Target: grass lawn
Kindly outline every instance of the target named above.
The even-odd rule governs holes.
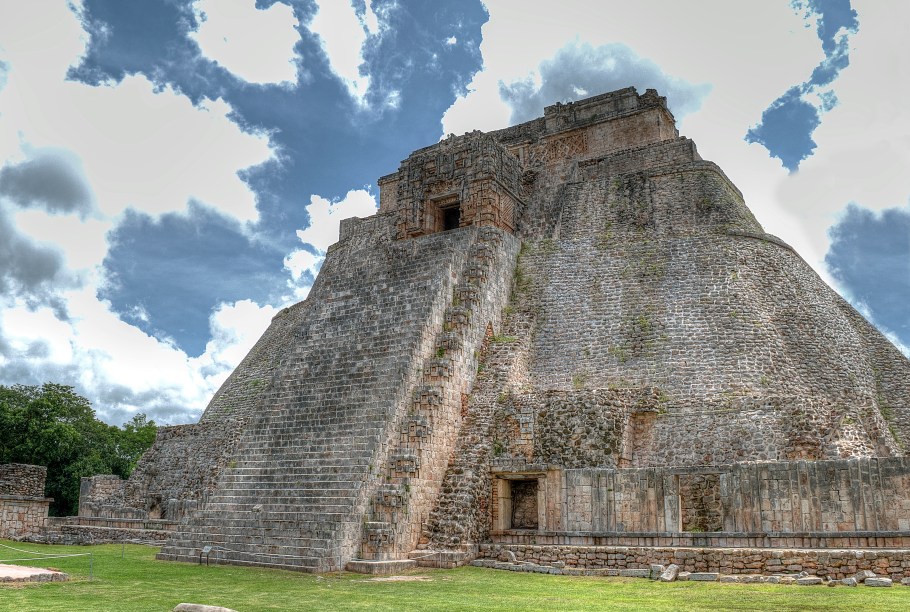
[[[276,570],[163,562],[153,559],[157,549],[128,545],[121,559],[121,545],[73,547],[10,543],[6,545],[52,554],[93,552],[94,579],[90,581],[87,556],[24,562],[19,564],[58,568],[72,575],[70,582],[0,586],[0,610],[31,611],[166,611],[183,602],[219,605],[245,612],[260,610],[576,610],[897,610],[910,610],[910,588],[816,587],[690,583],[661,584],[642,579],[570,577],[507,572],[469,567],[452,570],[423,570],[411,572],[407,581],[378,581],[359,574],[314,575]],[[0,559],[8,559],[18,554],[0,547]]]

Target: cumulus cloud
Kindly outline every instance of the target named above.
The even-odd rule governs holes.
[[[370,0],[366,0],[360,12],[347,0],[317,0],[318,11],[308,26],[311,32],[318,35],[331,69],[344,84],[350,94],[358,103],[363,104],[371,82],[370,76],[361,69],[364,63],[363,48],[368,36],[379,34],[380,23]]]
[[[772,184],[772,198],[798,217],[792,228],[798,228],[803,237],[796,240],[804,257],[824,276],[830,274],[823,262],[832,240],[827,229],[841,221],[848,203],[876,212],[904,206],[910,198],[910,175],[905,171],[910,165],[910,136],[895,127],[907,125],[910,120],[910,110],[904,102],[910,94],[910,82],[904,78],[889,79],[887,88],[882,90],[882,67],[898,67],[906,55],[902,31],[910,16],[910,5],[891,5],[890,9],[876,2],[854,2],[862,23],[857,33],[851,36],[852,49],[849,68],[842,71],[837,80],[838,104],[827,113],[813,135],[817,147],[813,155],[802,161],[797,171]]]
[[[698,109],[711,87],[707,84],[694,85],[667,75],[651,60],[640,57],[628,46],[618,43],[596,46],[576,40],[559,49],[553,57],[542,61],[537,72],[531,76],[509,83],[500,83],[500,95],[512,109],[511,123],[520,123],[542,115],[544,107],[558,101],[569,101],[634,85],[642,92],[648,88],[654,88],[667,97],[669,106],[678,118]]]
[[[299,282],[303,274],[308,272],[314,277],[323,258],[309,250],[305,249],[299,249],[290,253],[284,260],[284,266],[290,273],[294,282]]]
[[[293,278],[287,284],[293,293],[285,299],[304,299],[308,293],[313,281],[321,266],[328,247],[338,241],[340,220],[354,217],[366,217],[377,213],[378,206],[374,196],[364,189],[350,190],[341,200],[330,200],[313,194],[306,208],[310,222],[309,227],[295,232],[306,247],[292,251],[285,259],[283,264]]]
[[[79,165],[78,159],[68,151],[41,150],[35,153],[32,158],[18,164],[9,164],[0,168],[0,197],[6,197],[23,208],[40,207],[51,213],[66,213],[75,212],[85,216],[92,208],[92,194]]]
[[[257,220],[256,195],[240,176],[245,170],[275,158],[268,134],[247,132],[234,121],[234,109],[221,99],[192,101],[176,89],[136,74],[94,86],[65,78],[70,67],[78,64],[85,51],[88,34],[81,28],[79,4],[39,0],[19,3],[0,20],[0,53],[4,82],[0,95],[0,313],[0,384],[39,384],[49,380],[73,385],[90,399],[103,419],[119,424],[140,410],[165,423],[195,420],[209,398],[264,329],[275,309],[242,300],[216,306],[209,323],[212,339],[201,356],[192,358],[165,338],[158,339],[123,321],[98,294],[103,278],[102,263],[109,250],[109,235],[133,209],[156,217],[171,212],[186,213],[190,202],[200,202],[237,222]]]
[[[829,230],[831,244],[825,259],[826,265],[842,290],[855,305],[862,306],[868,318],[889,332],[904,346],[910,346],[910,321],[907,317],[907,305],[910,301],[910,207],[887,209],[879,213],[851,204],[846,210],[841,220]]]
[[[341,220],[352,217],[365,217],[375,214],[378,208],[375,198],[365,189],[350,190],[342,200],[330,200],[314,194],[306,208],[310,221],[308,228],[297,231],[297,235],[303,242],[313,246],[317,251],[324,253],[332,243],[337,242],[339,235],[339,225]]]
[[[208,400],[265,330],[277,309],[247,300],[218,305],[210,317],[211,339],[202,355],[192,359],[174,346],[162,342],[121,321],[104,302],[100,302],[88,291],[80,290],[66,296],[74,314],[69,321],[63,321],[49,308],[32,309],[18,303],[0,309],[0,365],[3,373],[1,383],[39,384],[49,380],[70,383],[93,401],[102,418],[112,423],[120,423],[139,411],[145,412],[160,422],[189,422],[197,419]]]
[[[297,82],[300,59],[294,49],[300,38],[293,8],[279,1],[264,9],[257,8],[254,0],[236,0],[229,2],[214,0],[196,0],[191,7],[199,27],[195,30],[191,30],[188,35],[198,44],[203,56],[214,61],[239,78],[250,83],[263,85],[268,84],[291,85]]]
[[[191,362],[197,368],[207,380],[207,386],[214,391],[227,377],[246,355],[267,328],[279,309],[268,305],[261,305],[247,298],[230,304],[222,303],[211,314],[209,322],[211,338],[207,344],[205,353]]]
[[[49,245],[37,243],[21,233],[0,205],[0,294],[24,296],[34,301],[45,302],[57,283],[63,282],[65,276],[63,256],[59,250]]]

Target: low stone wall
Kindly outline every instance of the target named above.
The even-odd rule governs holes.
[[[490,532],[493,540],[497,544],[600,547],[668,547],[753,548],[857,549],[874,548],[910,549],[910,532],[902,531],[805,532],[772,532],[754,533],[732,532],[696,533],[679,532],[675,533],[663,532],[548,532],[515,529]]]
[[[27,539],[52,544],[93,544],[123,542],[158,542],[162,544],[173,535],[177,527],[177,522],[164,520],[86,517],[50,517],[47,522],[47,527],[44,532]]]
[[[52,500],[48,498],[40,498],[0,495],[0,538],[7,539],[19,539],[39,533],[44,529],[47,520],[49,505]]]
[[[682,572],[716,572],[724,574],[770,574],[805,572],[812,575],[843,579],[861,570],[871,570],[877,575],[886,575],[895,580],[910,576],[910,550],[802,549],[717,548],[561,546],[482,544],[479,549],[479,558],[533,563],[543,565],[564,563],[566,568],[589,569],[647,569],[652,564],[677,564]]]
[[[47,467],[22,464],[0,465],[0,538],[11,539],[21,539],[41,533],[46,525],[49,506],[52,500],[44,496]]]

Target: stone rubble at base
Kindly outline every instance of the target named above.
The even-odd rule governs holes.
[[[633,578],[645,578],[659,582],[689,581],[716,582],[731,584],[761,584],[809,586],[822,585],[833,587],[840,585],[857,587],[860,583],[853,576],[839,580],[827,579],[823,577],[800,574],[776,574],[772,575],[756,574],[723,574],[712,572],[678,572],[678,567],[671,564],[656,578],[652,578],[650,568],[622,569],[581,569],[558,567],[551,565],[540,565],[532,563],[513,563],[488,559],[476,559],[470,563],[472,566],[509,571],[575,576],[591,576]],[[870,587],[890,587],[894,583],[890,578],[879,576],[863,577],[863,584]],[[901,579],[900,585],[910,586],[910,578]]]

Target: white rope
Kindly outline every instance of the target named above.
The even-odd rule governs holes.
[[[4,562],[17,561],[22,561],[41,560],[57,558],[79,557],[84,556],[91,556],[92,553],[81,553],[77,554],[57,555],[47,556],[26,558],[4,559],[0,559],[0,563]]]
[[[57,557],[61,555],[59,555],[52,553],[43,553],[39,551],[34,551],[21,549],[0,543],[0,547],[6,548],[18,552],[29,554],[51,557]],[[91,553],[79,553],[81,554],[67,555],[63,556],[83,556]]]

